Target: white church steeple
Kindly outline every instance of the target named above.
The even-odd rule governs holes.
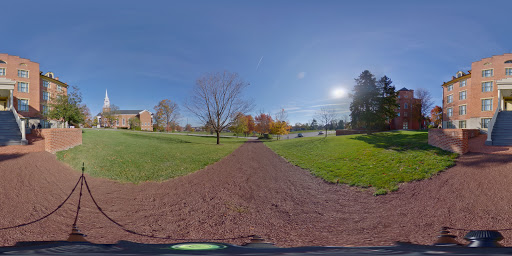
[[[108,96],[107,89],[106,91],[104,102],[104,104],[103,108],[105,109],[110,108],[110,102]]]

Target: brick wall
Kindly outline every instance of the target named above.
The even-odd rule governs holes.
[[[65,150],[73,147],[82,144],[82,130],[78,128],[57,128],[53,129],[36,129],[32,130],[32,133],[37,136],[45,139],[45,151],[52,153],[59,151]]]
[[[475,137],[480,133],[478,129],[430,129],[428,132],[428,144],[445,150],[461,154],[466,154],[469,150],[468,139]]]

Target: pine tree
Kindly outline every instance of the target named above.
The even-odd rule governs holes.
[[[397,115],[396,109],[400,106],[397,102],[398,93],[395,88],[392,84],[392,80],[387,76],[383,76],[378,82],[379,89],[380,89],[382,94],[381,98],[379,114],[380,112],[382,116],[382,119],[386,125],[389,130],[391,122]]]
[[[356,84],[353,91],[354,92],[351,96],[353,100],[350,105],[352,123],[352,127],[357,128],[365,128],[368,134],[371,133],[371,130],[377,128],[381,122],[383,116],[379,113],[381,98],[381,94],[379,89],[377,86],[377,82],[374,75],[370,71],[366,70],[360,74],[359,78],[355,78]]]

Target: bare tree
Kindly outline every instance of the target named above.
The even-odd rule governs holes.
[[[423,120],[425,120],[429,115],[433,105],[432,97],[430,92],[423,88],[419,88],[415,90],[416,106],[418,112],[420,112],[416,115],[421,127],[423,124]]]
[[[177,123],[177,122],[179,115],[178,110],[179,112],[179,108],[177,104],[168,99],[164,99],[159,102],[158,105],[154,107],[154,108],[156,112],[155,118],[157,125],[158,126],[162,126],[160,125],[165,124],[165,129],[167,132],[172,123],[173,124]]]
[[[328,126],[337,118],[336,110],[333,108],[329,108],[323,107],[316,113],[316,117],[325,128],[325,137],[327,137]]]
[[[245,82],[239,77],[237,73],[231,73],[225,70],[224,72],[210,73],[203,76],[196,80],[196,85],[193,90],[193,94],[185,106],[189,111],[198,117],[202,123],[210,124],[212,129],[217,133],[217,144],[220,144],[220,135],[221,131],[230,125],[231,121],[235,118],[237,113],[247,113],[252,107],[251,103],[243,99],[242,92],[249,84]]]

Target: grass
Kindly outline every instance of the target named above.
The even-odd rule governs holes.
[[[372,135],[353,135],[330,137],[309,137],[299,139],[265,142],[267,146],[292,163],[296,165],[309,170],[315,175],[333,183],[342,183],[365,188],[374,188],[374,194],[378,195],[397,190],[400,183],[425,179],[453,165],[457,154],[442,150],[427,144],[428,133],[423,131],[418,132],[410,131],[376,133]]]
[[[199,170],[218,161],[232,152],[243,143],[246,139],[228,138],[221,138],[221,145],[216,145],[216,137],[189,136],[143,132],[103,130],[86,130],[83,134],[83,144],[68,150],[57,152],[57,158],[77,170],[81,170],[82,162],[85,162],[86,172],[93,176],[100,177],[126,182],[137,183],[147,181],[161,181],[180,176]]]

